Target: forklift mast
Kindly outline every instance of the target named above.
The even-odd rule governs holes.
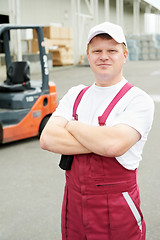
[[[37,25],[15,25],[7,24],[4,24],[0,25],[0,38],[3,39],[4,43],[5,58],[6,64],[6,68],[7,70],[12,61],[11,60],[11,56],[9,42],[9,34],[8,34],[10,30],[25,29],[35,29],[37,33],[39,48],[40,54],[40,58],[42,77],[42,84],[41,91],[42,89],[42,94],[46,94],[49,93],[49,72],[48,67],[47,56],[45,52],[44,42],[43,31],[43,26]]]

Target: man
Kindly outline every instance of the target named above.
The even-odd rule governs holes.
[[[128,54],[126,40],[123,31],[120,26],[106,22],[92,28],[89,33],[87,45],[87,57],[95,78],[95,83],[88,88],[83,85],[71,88],[61,101],[58,108],[48,122],[41,136],[41,147],[46,150],[66,155],[74,155],[71,170],[66,170],[66,184],[62,210],[62,240],[136,240],[145,239],[145,223],[140,208],[140,199],[136,177],[139,164],[144,144],[145,143],[153,121],[154,104],[150,97],[140,89],[129,84],[123,76],[123,66],[126,61]]]

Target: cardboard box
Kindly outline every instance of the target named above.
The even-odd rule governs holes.
[[[43,28],[44,34],[44,38],[55,39],[71,39],[69,40],[73,39],[73,35],[72,30],[71,28],[59,27],[48,26]]]
[[[39,51],[38,39],[32,38],[34,39],[30,40],[27,41],[28,45],[28,52],[31,53],[37,53],[38,55]],[[56,46],[54,45],[54,41],[50,39],[44,39],[45,50],[48,55],[49,50],[52,46]]]
[[[48,47],[48,45],[51,46],[65,47],[69,48],[73,48],[73,40],[68,39],[64,40],[66,39],[49,39],[45,38],[44,40],[47,45]]]
[[[38,39],[31,39],[33,40],[29,40],[28,43],[28,52],[31,53],[35,53],[39,54],[39,50]],[[49,47],[51,43],[49,41],[45,41],[44,39],[45,49],[45,50],[48,55],[49,49]]]
[[[50,26],[47,26],[43,27],[43,30],[44,38],[56,40],[73,40],[73,33],[71,28],[59,27]],[[37,33],[35,29],[33,29],[33,38],[37,39]]]
[[[70,28],[61,27],[60,30],[60,39],[73,39],[73,36],[72,29]]]
[[[31,39],[33,40],[28,40],[28,52],[31,53],[39,53],[38,39]]]
[[[60,28],[51,26],[48,26],[43,28],[44,38],[55,39],[59,39],[60,37]]]
[[[36,29],[33,29],[33,38],[36,39],[37,39],[37,33]]]
[[[72,65],[74,63],[74,59],[73,50],[71,49],[67,49],[66,47],[62,47],[60,48],[59,48],[55,50],[50,51],[52,54],[52,58],[53,66],[57,66]]]
[[[69,39],[52,39],[44,38],[44,42],[45,50],[47,54],[51,51],[51,52],[57,50],[55,51],[60,51],[61,56],[62,54],[63,53],[68,54],[72,52],[72,56],[73,54],[73,41]],[[39,53],[39,50],[38,39],[33,38],[32,40],[28,40],[27,42],[28,48],[28,52],[31,53]]]
[[[59,31],[60,28],[51,26],[45,26],[47,27],[43,27],[43,32],[44,38],[53,39],[59,39],[60,37],[60,32],[59,34],[60,29]],[[33,31],[33,38],[37,39],[37,32],[34,28]]]

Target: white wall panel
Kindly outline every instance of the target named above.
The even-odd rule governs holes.
[[[9,13],[9,11],[8,0],[0,0],[0,14],[8,15]]]
[[[66,27],[70,26],[71,24],[71,11],[70,0],[44,0],[46,1],[38,0],[21,0],[20,6],[21,10],[21,23],[24,24],[44,24],[46,25],[50,23],[59,23]]]

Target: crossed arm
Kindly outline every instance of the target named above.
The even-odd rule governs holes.
[[[133,128],[129,126],[124,124],[120,124],[112,127],[100,126],[90,126],[86,124],[76,121],[72,121],[68,122],[67,120],[62,117],[51,117],[44,129],[41,135],[40,144],[43,149],[57,153],[69,155],[78,154],[84,154],[93,152],[100,155],[105,156],[112,157],[116,157],[120,156],[130,149],[141,137],[140,133]]]

